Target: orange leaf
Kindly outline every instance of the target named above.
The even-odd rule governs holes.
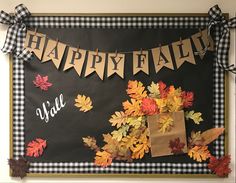
[[[142,159],[144,155],[144,154],[149,152],[149,146],[147,142],[146,143],[138,144],[133,148],[131,148],[132,153],[133,151],[132,156],[132,158],[135,159]]]
[[[123,105],[125,112],[126,115],[135,116],[142,116],[143,114],[141,110],[140,103],[140,102],[134,99],[133,100],[132,98],[130,103],[128,100],[124,102],[123,101]]]
[[[100,166],[104,168],[110,165],[111,165],[112,161],[112,159],[111,154],[105,151],[99,151],[96,153],[95,162],[94,161],[95,165]]]
[[[207,160],[211,155],[208,149],[208,146],[197,146],[193,147],[193,148],[189,150],[188,154],[190,157],[191,158],[192,158],[198,162],[201,162]]]
[[[42,155],[43,152],[46,147],[47,143],[46,145],[46,140],[40,139],[42,138],[38,138],[28,143],[27,148],[26,156],[35,157],[40,157],[38,156]]]
[[[206,131],[204,131],[201,135],[201,136],[204,140],[202,145],[206,145],[217,139],[224,131],[224,128],[214,128],[210,129]]]
[[[147,97],[147,91],[146,93],[145,88],[141,82],[134,80],[136,81],[131,81],[131,79],[128,83],[128,89],[126,90],[128,95],[132,98],[134,99],[141,100],[143,98]]]

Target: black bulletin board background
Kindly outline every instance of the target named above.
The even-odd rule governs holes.
[[[146,86],[150,85],[152,81],[157,82],[161,80],[168,85],[173,85],[187,91],[193,91],[195,96],[194,104],[191,109],[202,113],[204,120],[200,125],[196,125],[191,121],[186,121],[187,135],[188,137],[191,131],[203,131],[213,127],[213,108],[212,104],[213,100],[213,54],[208,51],[203,60],[195,55],[196,65],[185,62],[179,69],[174,71],[164,68],[159,73],[155,73],[151,52],[149,52],[149,68],[150,72],[149,76],[141,72],[133,76],[132,71],[132,54],[126,54],[125,65],[125,79],[121,79],[119,76],[115,75],[109,78],[106,77],[106,69],[103,82],[95,73],[85,78],[84,75],[85,62],[81,78],[73,69],[64,72],[63,69],[67,52],[67,48],[60,68],[58,71],[52,62],[42,63],[34,56],[30,62],[25,63],[25,144],[38,137],[47,140],[48,147],[44,152],[43,156],[36,158],[26,158],[31,162],[94,162],[94,152],[83,145],[82,137],[89,136],[93,136],[97,139],[98,145],[103,145],[102,134],[111,132],[115,129],[109,123],[110,116],[116,111],[122,110],[122,102],[128,99],[125,89],[129,80],[139,80]],[[160,42],[163,45],[178,41],[181,36],[184,39],[199,31],[196,29],[108,29],[70,28],[66,29],[54,28],[39,28],[38,32],[44,33],[54,39],[75,47],[79,44],[81,48],[89,50],[96,50],[97,47],[102,51],[112,52],[116,50],[121,51],[143,50],[158,46]],[[41,107],[43,102],[49,101],[53,104],[53,100],[63,93],[66,106],[60,111],[47,123],[41,120],[35,113],[36,108]],[[86,113],[80,112],[74,105],[74,100],[78,94],[83,94],[91,97],[94,106],[92,110]],[[136,161],[145,162],[194,162],[186,155],[151,158],[151,154],[147,154],[143,159]],[[53,84],[47,92],[43,92],[34,86],[32,82],[37,74],[43,75],[48,75],[49,79]],[[213,151],[211,145],[209,150]],[[171,49],[172,57],[173,53]]]

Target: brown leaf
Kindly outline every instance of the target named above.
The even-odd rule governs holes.
[[[12,171],[12,177],[20,177],[21,179],[25,177],[26,176],[29,169],[29,162],[27,162],[27,160],[23,158],[19,158],[18,160],[13,159],[9,159],[8,162],[9,165]]]
[[[88,137],[84,137],[82,138],[85,146],[90,148],[91,150],[95,150],[96,152],[100,150],[101,149],[97,146],[96,141],[96,139],[94,137],[86,136]]]
[[[224,128],[214,128],[210,129],[206,131],[204,131],[201,135],[201,136],[204,140],[202,145],[204,146],[211,143],[211,142],[215,140],[224,132]]]
[[[188,143],[189,147],[190,148],[191,148],[195,145],[199,146],[203,145],[203,142],[204,140],[201,135],[201,131],[196,132],[192,131],[191,133],[191,137],[188,138],[189,145]]]

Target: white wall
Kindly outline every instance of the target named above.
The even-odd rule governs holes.
[[[215,4],[219,5],[223,12],[229,13],[231,17],[236,15],[236,0],[192,0],[50,0],[31,1],[23,0],[0,0],[0,10],[3,10],[7,12],[13,12],[15,6],[21,3],[25,4],[32,13],[207,13],[209,8]],[[86,179],[72,178],[68,179],[64,178],[26,178],[23,180],[9,178],[9,167],[7,164],[7,160],[9,157],[9,61],[7,56],[0,53],[0,112],[0,171],[0,183],[25,182],[25,183],[32,182],[45,182],[49,183],[54,182],[89,182],[93,181],[98,182],[127,182],[127,179],[104,179],[106,178],[98,179]],[[229,117],[229,149],[232,156],[232,164],[231,164],[233,171],[227,179],[169,179],[129,179],[130,182],[174,182],[224,182],[231,183],[235,182],[235,113],[235,85],[234,76],[230,74],[229,79],[230,84],[229,95],[230,100],[229,105],[230,116]],[[235,31],[231,31],[231,39],[230,62],[235,62]],[[3,45],[7,27],[3,25],[0,25],[0,48]]]

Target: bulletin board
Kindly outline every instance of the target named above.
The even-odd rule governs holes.
[[[27,176],[122,176],[163,177],[169,176],[184,177],[216,177],[209,167],[209,162],[212,157],[219,158],[227,154],[227,117],[225,111],[227,100],[227,78],[224,70],[219,67],[216,60],[215,44],[220,35],[218,27],[211,32],[211,41],[205,42],[197,38],[206,34],[209,18],[207,14],[33,14],[24,20],[28,33],[23,37],[19,37],[18,46],[22,48],[30,45],[30,40],[34,36],[41,35],[45,36],[45,43],[43,47],[33,51],[29,59],[25,61],[15,56],[11,57],[10,65],[11,89],[11,159],[23,159],[27,164]],[[121,71],[116,71],[112,57],[120,54]],[[82,50],[86,52],[82,66],[73,54]],[[203,156],[196,157],[193,151],[203,147]],[[59,46],[58,50],[47,52],[47,47],[51,39],[52,48]],[[167,142],[163,136],[173,132],[173,139]],[[164,103],[169,96],[175,103]],[[205,139],[208,134],[214,135],[215,139]],[[205,138],[193,139],[197,135],[203,134]],[[129,139],[134,138],[133,144],[128,147]],[[172,116],[163,117],[160,113],[168,113]],[[41,146],[36,153],[32,150],[37,146]],[[212,132],[203,133],[208,130],[219,130]],[[166,126],[160,126],[163,119]],[[77,58],[83,58],[83,52]],[[100,65],[104,57],[104,65]],[[42,53],[37,51],[44,48]],[[55,58],[49,58],[50,54]],[[172,128],[177,130],[171,132]],[[188,45],[182,47],[178,45]]]

